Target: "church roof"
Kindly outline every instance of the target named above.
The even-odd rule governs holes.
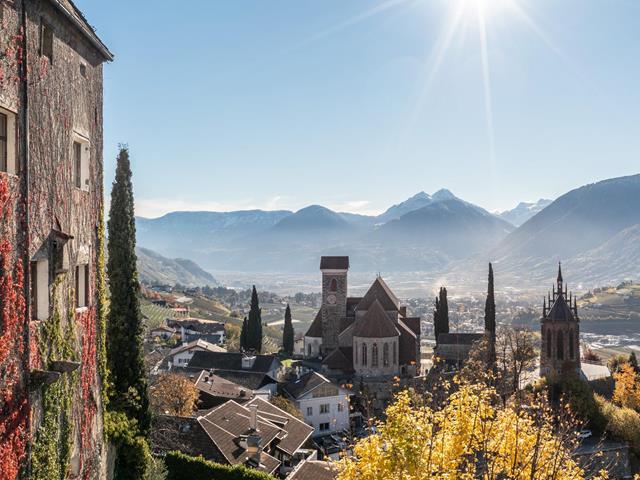
[[[546,318],[551,320],[558,321],[571,321],[575,319],[572,311],[566,300],[565,295],[561,293],[559,293],[556,298],[548,313]]]
[[[322,256],[321,258],[320,269],[323,270],[325,269],[330,270],[345,270],[349,268],[349,256]]]
[[[387,314],[383,306],[378,299],[374,298],[373,302],[363,317],[356,321],[353,337],[372,338],[384,338],[398,336],[399,332],[394,324]]]
[[[369,289],[356,308],[358,310],[368,310],[377,299],[385,311],[399,310],[399,305],[400,303],[398,299],[381,277],[377,277]]]
[[[322,318],[321,311],[319,309],[317,314],[306,333],[305,336],[309,337],[320,338],[322,337]]]
[[[322,363],[324,365],[333,370],[340,370],[346,373],[353,371],[353,347],[341,347],[333,350],[326,356]]]

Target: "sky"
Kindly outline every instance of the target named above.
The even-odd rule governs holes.
[[[115,56],[115,61],[104,66],[105,110],[105,195],[109,195],[119,143],[128,143],[132,158],[137,215],[153,217],[175,210],[297,209],[317,203],[339,211],[374,214],[419,192],[447,188],[460,197],[494,211],[512,208],[520,201],[554,198],[574,188],[606,178],[640,173],[640,2],[633,0],[187,0],[180,2],[162,0],[74,0]]]

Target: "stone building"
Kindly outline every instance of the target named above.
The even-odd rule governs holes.
[[[541,322],[540,376],[555,378],[572,373],[580,374],[581,370],[579,339],[579,320],[576,300],[571,294],[567,294],[567,287],[563,281],[561,267],[559,264],[556,284],[543,302],[543,310]]]
[[[0,325],[0,461],[3,478],[14,478],[22,467],[30,478],[55,478],[48,469],[67,471],[70,478],[102,478],[104,474],[100,368],[101,360],[99,308],[101,268],[98,261],[102,246],[103,187],[103,78],[102,65],[113,57],[80,11],[68,0],[0,0],[0,263],[0,305],[3,321]]]
[[[407,316],[407,311],[381,277],[376,278],[364,297],[349,297],[347,287],[348,257],[326,257],[321,257],[322,285],[322,305],[305,336],[305,359],[320,361],[322,372],[335,376],[388,377],[398,375],[412,375],[416,373],[420,355],[420,318]]]

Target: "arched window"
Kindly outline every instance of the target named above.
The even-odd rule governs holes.
[[[572,329],[571,331],[569,331],[568,339],[569,345],[568,344],[569,350],[569,358],[570,360],[574,360],[575,351],[574,348],[574,333]]]
[[[357,342],[354,342],[354,349],[353,351],[355,352],[354,359],[354,364],[357,365],[358,363],[358,346]]]
[[[312,345],[310,344],[308,344],[307,348],[308,356],[310,357],[312,354]]]
[[[362,362],[361,362],[363,366],[367,366],[367,346],[364,342],[362,345]]]
[[[338,291],[337,290],[337,280],[334,278],[333,278],[330,283],[329,291],[334,292]]]
[[[395,341],[393,343],[393,363],[395,366],[398,362],[397,361],[397,345]]]
[[[562,360],[564,359],[564,343],[563,334],[560,330],[558,333],[557,340],[557,359]]]
[[[376,343],[374,343],[372,347],[372,367],[378,367],[378,347]]]
[[[384,367],[388,367],[389,365],[389,347],[388,343],[384,343],[383,348],[383,365]]]
[[[547,357],[550,358],[552,357],[552,340],[551,333],[548,329],[546,334],[547,336]]]

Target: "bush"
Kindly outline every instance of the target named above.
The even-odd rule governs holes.
[[[640,456],[640,414],[629,408],[619,407],[599,396],[595,397],[607,422],[606,430],[616,439],[629,442],[631,450],[636,456]]]
[[[167,480],[191,480],[195,479],[202,480],[276,480],[271,475],[239,465],[233,466],[223,465],[204,460],[202,457],[193,457],[177,452],[171,452],[166,455],[164,460],[168,473]]]

